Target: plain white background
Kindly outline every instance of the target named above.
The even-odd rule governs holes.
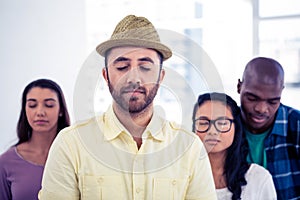
[[[53,0],[49,1],[29,0],[24,1],[14,0],[0,0],[0,25],[1,29],[0,38],[0,87],[1,95],[0,108],[1,112],[0,117],[1,130],[0,149],[0,153],[6,149],[16,141],[16,126],[19,115],[21,102],[21,94],[24,88],[29,82],[38,78],[49,78],[57,82],[62,88],[66,96],[68,105],[71,111],[73,89],[77,74],[86,57],[86,48],[84,0]]]

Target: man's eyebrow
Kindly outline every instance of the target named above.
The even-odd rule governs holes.
[[[150,62],[154,64],[154,62],[151,58],[147,57],[142,57],[144,58],[139,58],[138,61],[143,61]]]
[[[269,101],[276,101],[281,100],[281,97],[273,97],[275,98],[267,99]]]
[[[272,101],[276,101],[281,99],[281,97],[276,97],[267,99],[263,99],[256,95],[252,93],[248,92],[244,93],[248,96],[251,96],[257,99],[261,100]]]
[[[249,92],[245,92],[245,95],[254,97],[260,99],[260,97],[254,94]]]
[[[120,57],[116,58],[113,62],[113,64],[115,64],[119,62],[130,61],[130,59],[125,57]]]
[[[113,62],[113,64],[115,64],[119,62],[123,62],[130,61],[130,59],[125,57],[120,57],[116,58]],[[154,61],[149,57],[141,57],[143,58],[139,58],[138,61],[143,62],[149,62],[154,64]]]

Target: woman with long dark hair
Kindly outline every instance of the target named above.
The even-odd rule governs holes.
[[[17,129],[18,142],[0,156],[0,200],[18,200],[29,199],[31,200],[38,199],[38,193],[41,187],[41,181],[43,172],[49,149],[58,132],[64,128],[70,125],[70,120],[64,96],[62,91],[59,85],[53,81],[48,79],[38,79],[28,84],[25,88],[22,95],[22,104]]]
[[[235,101],[229,96],[223,93],[206,93],[199,96],[197,102],[194,107],[193,116],[193,130],[200,138],[204,144],[210,160],[218,199],[223,200],[253,199],[254,200],[276,199],[276,191],[270,173],[262,167],[256,164],[248,164],[246,160],[247,152],[247,144],[244,139],[242,125],[240,117],[240,110]]]

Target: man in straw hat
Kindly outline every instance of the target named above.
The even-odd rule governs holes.
[[[103,76],[107,83],[113,99],[112,104],[104,114],[79,125],[75,125],[62,131],[57,138],[51,148],[45,168],[40,194],[40,199],[89,199],[160,199],[164,200],[171,199],[216,199],[212,174],[208,158],[201,142],[194,134],[184,130],[179,126],[167,121],[154,112],[153,105],[153,100],[166,72],[162,68],[163,61],[171,57],[172,53],[168,47],[161,43],[157,31],[147,18],[130,15],[119,22],[109,40],[100,44],[96,49],[99,54],[105,57],[105,67],[102,71]]]

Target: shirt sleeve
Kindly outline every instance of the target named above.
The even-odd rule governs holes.
[[[217,198],[216,194],[214,181],[213,178],[210,164],[208,156],[206,152],[205,148],[200,140],[201,139],[196,138],[192,146],[192,151],[196,152],[192,158],[191,157],[193,163],[192,174],[190,179],[190,183],[187,192],[186,199],[201,200],[216,200]]]
[[[5,168],[5,162],[2,158],[1,156],[0,158],[0,199],[12,199],[11,191],[10,187],[10,183],[7,179],[7,170]]]
[[[73,200],[80,199],[80,195],[78,187],[77,170],[76,171],[75,159],[73,155],[74,152],[68,144],[63,136],[63,133],[59,133],[51,147],[49,153],[45,167],[42,182],[42,188],[39,193],[39,199],[42,200],[58,200],[56,199]]]

